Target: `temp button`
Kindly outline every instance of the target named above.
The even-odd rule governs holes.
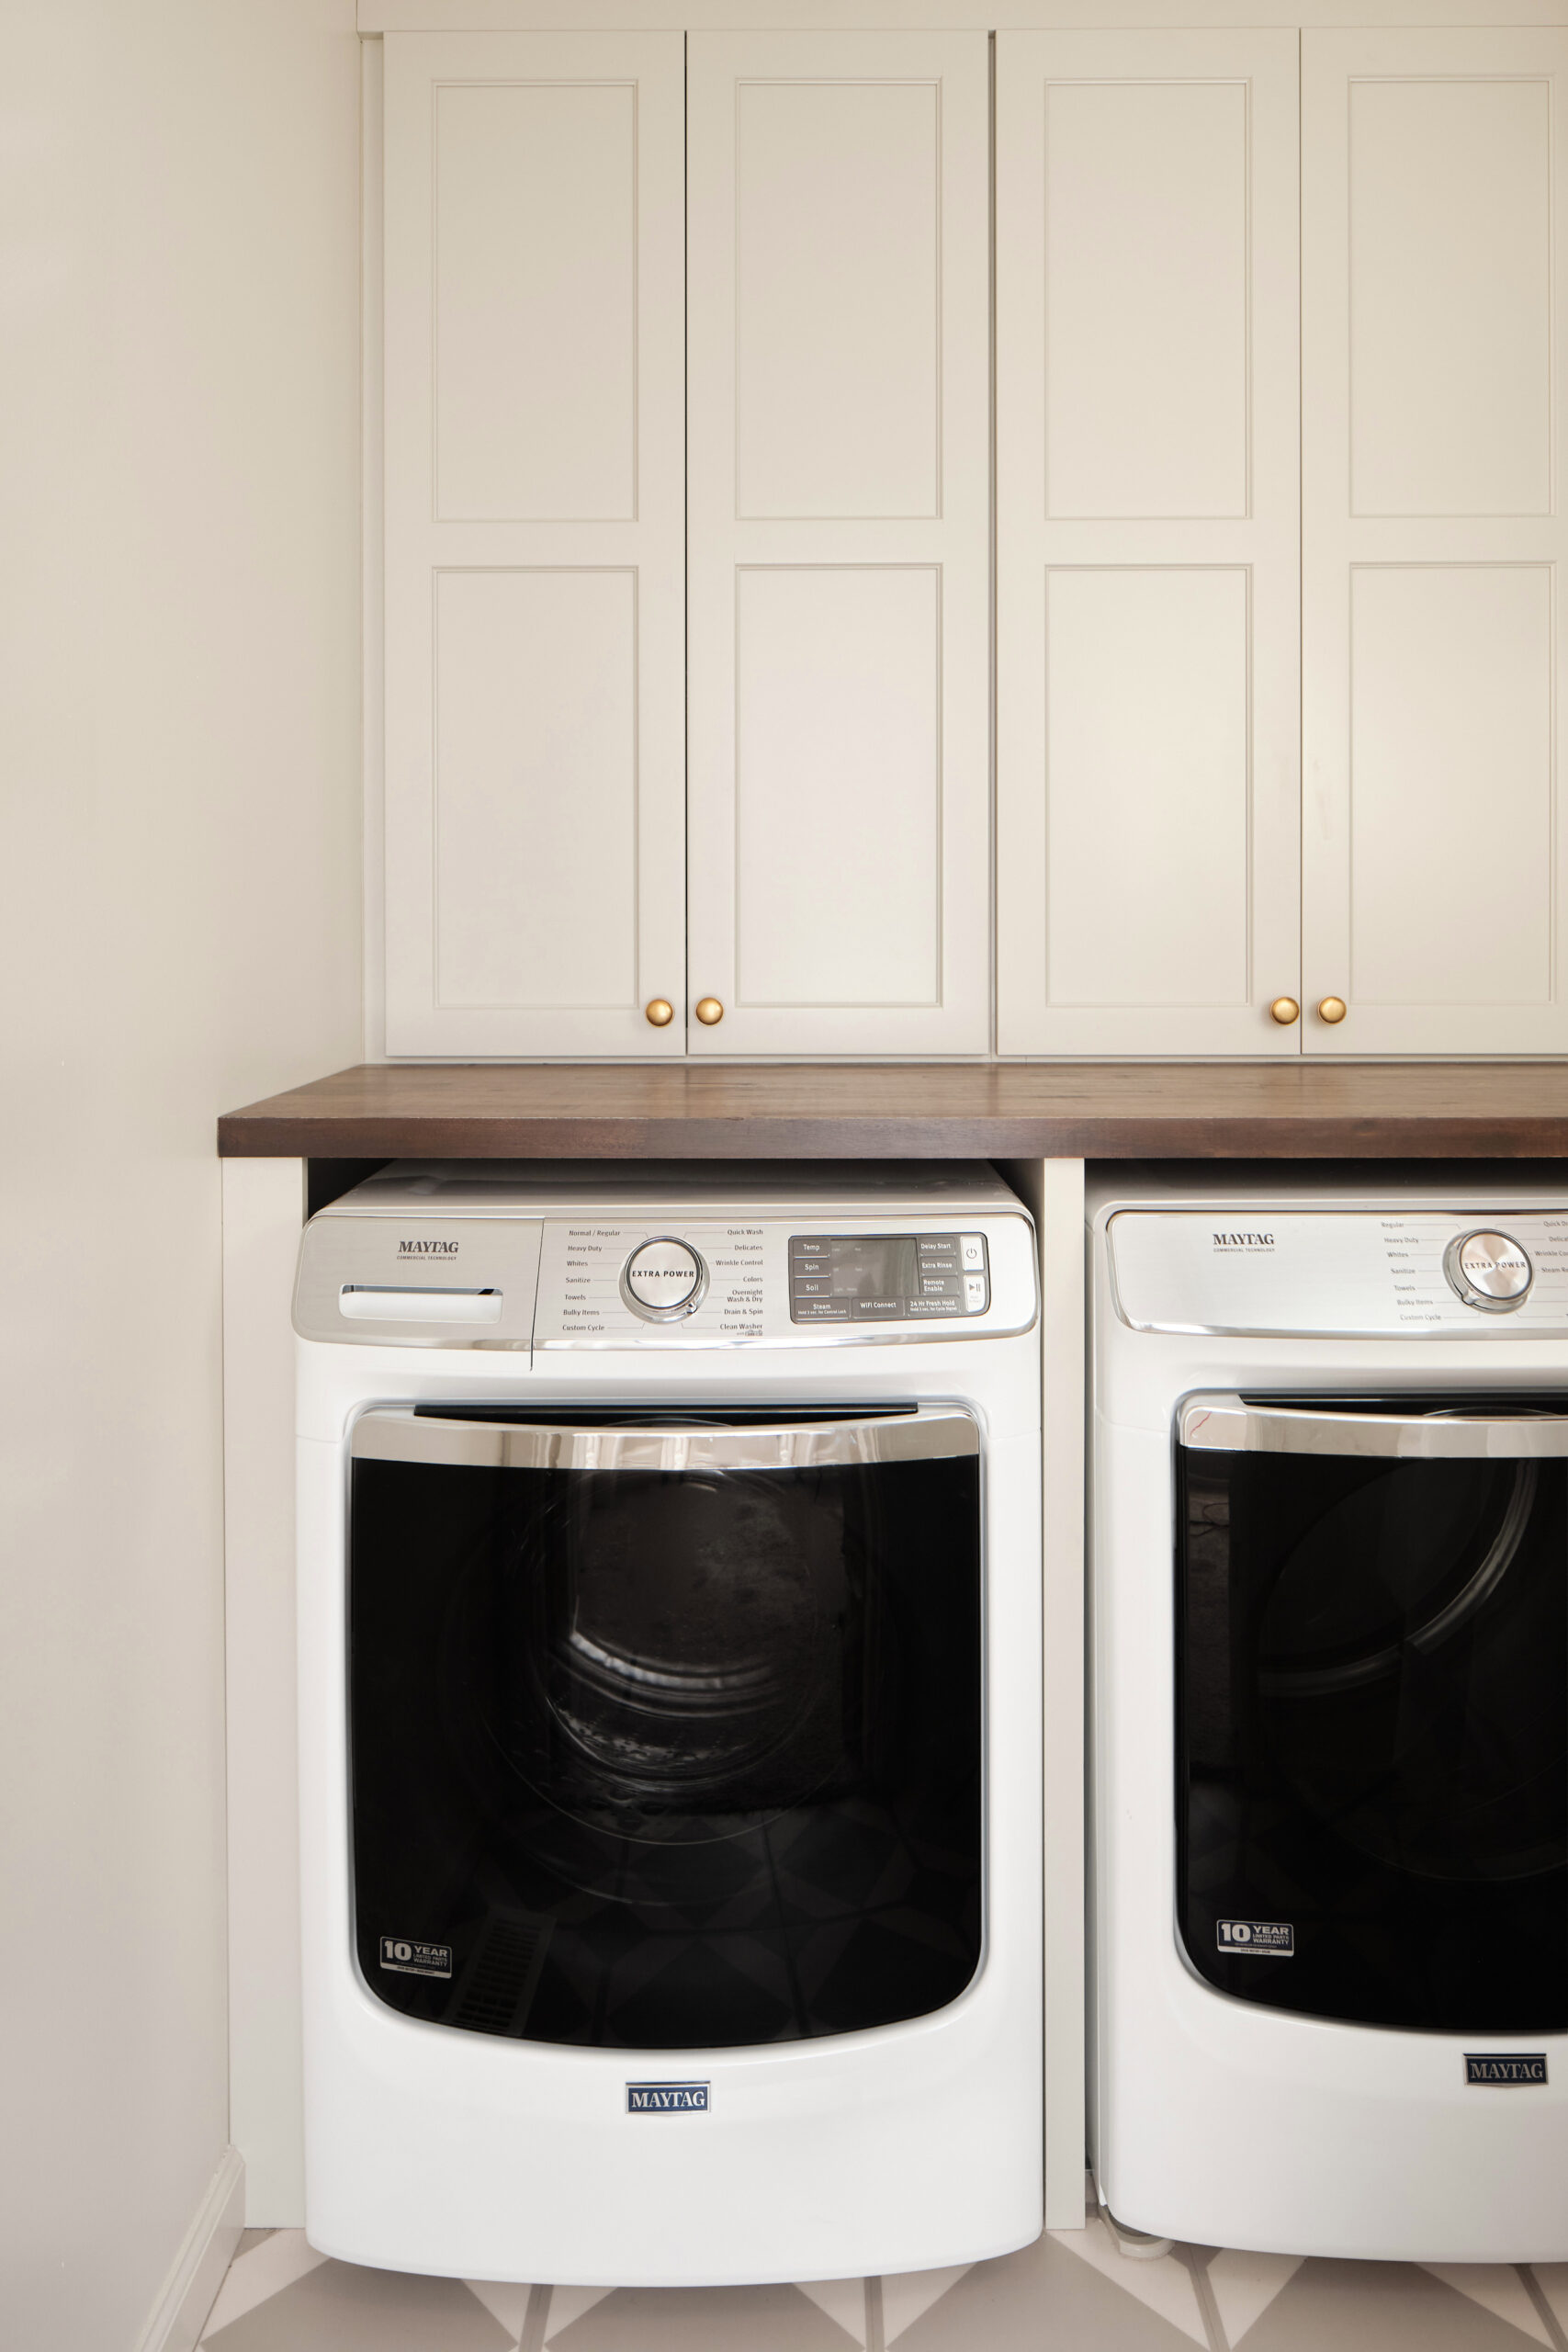
[[[657,1237],[642,1243],[627,1259],[619,1280],[622,1297],[634,1313],[649,1321],[671,1321],[689,1316],[699,1305],[707,1284],[707,1268],[694,1248],[674,1237]]]

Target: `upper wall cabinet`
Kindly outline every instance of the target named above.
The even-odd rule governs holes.
[[[1282,31],[1001,33],[997,40],[998,833],[998,1044],[1003,1052],[1296,1053],[1299,958],[1297,36]]]
[[[1568,1047],[1568,811],[1564,806],[1563,427],[1568,323],[1568,34],[1550,30],[1309,32],[1303,37],[1304,972],[1309,1047],[1348,1054],[1560,1051]]]
[[[984,33],[693,33],[688,42],[690,992],[723,1014],[693,1033],[694,1046],[720,1053],[982,1053],[988,1046],[988,90]]]
[[[684,1001],[683,106],[681,34],[389,35],[385,47],[385,557],[387,993],[389,1050],[400,1055],[679,1052],[682,1023],[649,1026],[647,1001]]]

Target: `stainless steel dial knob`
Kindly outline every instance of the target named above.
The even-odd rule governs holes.
[[[1483,1229],[1456,1237],[1445,1249],[1443,1262],[1446,1277],[1461,1300],[1470,1306],[1487,1312],[1506,1312],[1519,1306],[1532,1285],[1535,1272],[1526,1250],[1509,1236],[1495,1230]]]
[[[707,1287],[707,1269],[700,1254],[686,1242],[672,1237],[658,1237],[645,1241],[627,1258],[620,1277],[620,1293],[627,1307],[645,1319],[660,1322],[676,1321],[694,1313]]]

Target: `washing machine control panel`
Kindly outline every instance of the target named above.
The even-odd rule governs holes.
[[[1031,1329],[1037,1306],[1032,1232],[1023,1216],[989,1216],[901,1232],[848,1220],[817,1228],[797,1216],[742,1221],[691,1218],[635,1226],[621,1219],[544,1220],[534,1349],[823,1345],[923,1338],[985,1336]]]
[[[1033,1228],[1023,1211],[927,1209],[899,1232],[886,1209],[861,1218],[796,1204],[745,1217],[664,1204],[536,1216],[477,1214],[460,1192],[461,1214],[434,1215],[423,1198],[367,1210],[327,1210],[305,1227],[296,1293],[294,1323],[302,1339],[362,1345],[530,1351],[572,1349],[803,1348],[998,1337],[1030,1331],[1037,1318],[1038,1283]]]

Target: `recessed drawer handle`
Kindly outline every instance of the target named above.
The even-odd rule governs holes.
[[[495,1289],[446,1289],[344,1284],[340,1293],[340,1311],[345,1318],[368,1321],[457,1324],[495,1324],[501,1319],[504,1294]]]

